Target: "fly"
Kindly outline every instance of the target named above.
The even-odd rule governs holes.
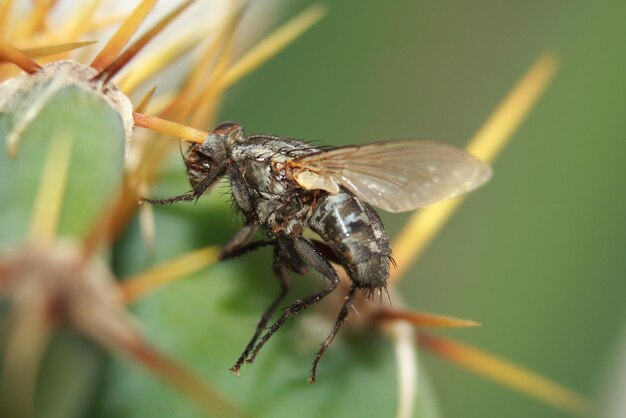
[[[352,283],[332,330],[319,349],[312,366],[309,382],[315,382],[318,363],[347,317],[357,290],[365,292],[369,296],[387,289],[391,259],[390,244],[380,219],[370,205],[392,212],[410,211],[470,191],[484,184],[491,177],[491,167],[464,151],[444,143],[426,140],[406,140],[384,141],[365,145],[318,149],[303,141],[272,135],[244,135],[242,127],[234,123],[225,121],[210,133],[202,144],[193,144],[183,158],[192,190],[184,194],[163,199],[144,200],[154,204],[169,204],[181,201],[195,200],[225,175],[229,181],[234,202],[245,218],[245,224],[225,246],[219,256],[221,260],[233,258],[265,246],[273,246],[273,270],[280,283],[280,293],[263,314],[249,343],[231,369],[237,375],[243,363],[252,363],[263,346],[287,319],[298,314],[330,293],[339,285],[340,279],[330,262],[336,262],[344,267]],[[310,266],[329,281],[324,289],[288,306],[270,327],[266,328],[276,310],[287,296],[290,286],[289,271],[304,274]],[[252,242],[252,237],[259,228],[264,232],[268,239]],[[303,233],[308,227],[322,239],[315,240],[304,237]]]

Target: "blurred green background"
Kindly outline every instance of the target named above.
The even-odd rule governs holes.
[[[549,49],[558,55],[562,66],[555,80],[494,166],[495,176],[487,186],[474,193],[399,286],[410,307],[481,321],[483,327],[445,333],[538,371],[579,392],[601,399],[625,316],[626,266],[624,239],[626,233],[625,156],[626,55],[624,51],[626,3],[614,1],[397,1],[385,2],[346,0],[329,4],[330,14],[295,44],[228,92],[220,118],[239,122],[250,132],[262,132],[317,140],[330,144],[362,143],[381,139],[419,137],[437,139],[463,146],[541,52]],[[548,417],[567,415],[423,353],[444,417]],[[408,215],[381,214],[391,236],[396,235]],[[303,9],[302,2],[290,3],[284,17]]]

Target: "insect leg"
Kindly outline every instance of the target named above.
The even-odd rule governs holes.
[[[321,254],[329,261],[337,264],[341,264],[341,262],[330,246],[323,242],[316,239],[311,239],[312,243]]]
[[[235,374],[239,375],[239,370],[254,347],[255,344],[261,334],[265,329],[277,308],[287,295],[290,287],[290,279],[287,271],[280,263],[278,253],[279,249],[275,246],[274,259],[274,272],[280,283],[281,288],[279,294],[269,307],[266,309],[257,325],[256,331],[241,355],[231,369]]]
[[[256,218],[256,210],[251,196],[245,181],[235,163],[229,163],[226,169],[229,179],[233,196],[235,202],[246,218],[249,223],[254,223],[254,219]]]
[[[351,287],[334,325],[330,333],[323,343],[315,358],[314,362],[313,362],[310,376],[307,381],[310,383],[315,383],[318,364],[321,358],[328,348],[334,339],[340,328],[346,320],[350,309],[352,306],[355,292],[357,288],[354,284]]]
[[[258,223],[248,223],[239,230],[224,247],[218,257],[219,260],[222,260],[235,257],[242,254],[232,255],[230,254],[237,252],[241,248],[245,246],[258,228]]]
[[[223,163],[217,167],[193,188],[193,190],[183,194],[162,199],[155,199],[139,198],[139,202],[144,202],[157,205],[166,205],[175,203],[181,201],[186,201],[197,200],[206,190],[210,186],[223,174],[225,164]]]
[[[259,248],[276,244],[276,240],[259,240],[241,246],[233,249],[227,253],[222,252],[217,258],[222,261],[238,257],[253,251]]]
[[[335,289],[340,282],[339,277],[331,265],[315,247],[311,242],[304,238],[300,237],[286,242],[279,240],[280,249],[286,251],[296,251],[297,255],[331,282],[329,286],[316,293],[296,302],[285,309],[280,317],[260,339],[252,351],[250,356],[246,360],[247,363],[252,363],[259,352],[264,345],[272,336],[285,322],[289,318],[296,315],[311,305],[318,302]]]
[[[246,184],[237,167],[234,163],[229,163],[226,168],[229,179],[234,200],[236,204],[242,212],[247,220],[247,224],[240,229],[231,240],[227,243],[218,257],[219,261],[240,256],[263,246],[274,244],[275,240],[269,241],[260,241],[255,243],[247,244],[258,228],[259,224],[256,220],[256,216],[253,202]]]

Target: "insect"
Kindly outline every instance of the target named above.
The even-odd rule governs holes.
[[[245,224],[225,246],[219,258],[223,260],[235,257],[265,246],[273,246],[273,270],[280,283],[280,293],[263,314],[251,339],[231,370],[237,374],[244,363],[252,363],[263,346],[287,319],[298,314],[333,291],[341,281],[330,261],[344,267],[352,283],[332,330],[319,349],[312,366],[309,382],[315,382],[318,363],[346,319],[357,289],[370,296],[386,289],[392,257],[388,239],[380,219],[370,205],[392,212],[408,211],[473,190],[488,181],[492,168],[466,152],[445,143],[426,140],[403,140],[378,142],[366,145],[321,149],[303,141],[276,136],[258,134],[246,136],[240,126],[229,121],[217,126],[201,144],[193,144],[185,154],[184,161],[192,190],[184,194],[163,199],[143,199],[154,204],[164,204],[197,199],[221,178],[226,176],[230,184],[234,202],[245,218]],[[271,326],[267,327],[275,312],[287,295],[290,285],[289,272],[304,273],[309,266],[327,279],[328,285],[323,289],[288,306]],[[252,241],[253,235],[260,228],[268,239]],[[305,238],[303,233],[309,227],[321,240]]]

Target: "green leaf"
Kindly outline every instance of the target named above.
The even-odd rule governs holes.
[[[0,249],[9,247],[25,239],[30,223],[30,216],[41,179],[43,166],[52,138],[59,134],[72,139],[71,163],[59,227],[59,235],[79,237],[83,236],[100,216],[119,188],[123,174],[124,142],[124,132],[120,117],[105,100],[97,95],[74,86],[67,86],[56,92],[19,136],[16,155],[11,157],[5,149],[7,135],[13,131],[23,118],[39,89],[17,93],[13,99],[17,109],[10,113],[0,113],[0,179],[0,200],[5,203],[0,214]]]
[[[33,208],[42,179],[42,170],[52,143],[62,137],[71,139],[71,155],[66,187],[56,235],[81,239],[98,220],[119,189],[123,177],[125,136],[120,117],[101,96],[95,93],[75,86],[67,86],[57,90],[40,106],[32,105],[40,99],[39,95],[51,81],[47,80],[27,90],[19,91],[9,98],[6,113],[0,113],[0,199],[4,203],[0,215],[0,255],[10,255],[24,246],[30,226]],[[71,332],[64,332],[55,336],[44,359],[39,376],[36,406],[37,416],[54,417],[81,417],[88,408],[102,369],[103,354],[99,349]],[[7,151],[7,135],[20,131],[16,147],[17,154],[11,156]],[[36,111],[33,118],[24,125],[24,129],[17,129],[29,112]]]
[[[36,416],[50,418],[68,418],[85,416],[90,407],[104,368],[106,354],[90,342],[70,330],[65,330],[57,333],[46,353],[39,376],[37,391]]]

